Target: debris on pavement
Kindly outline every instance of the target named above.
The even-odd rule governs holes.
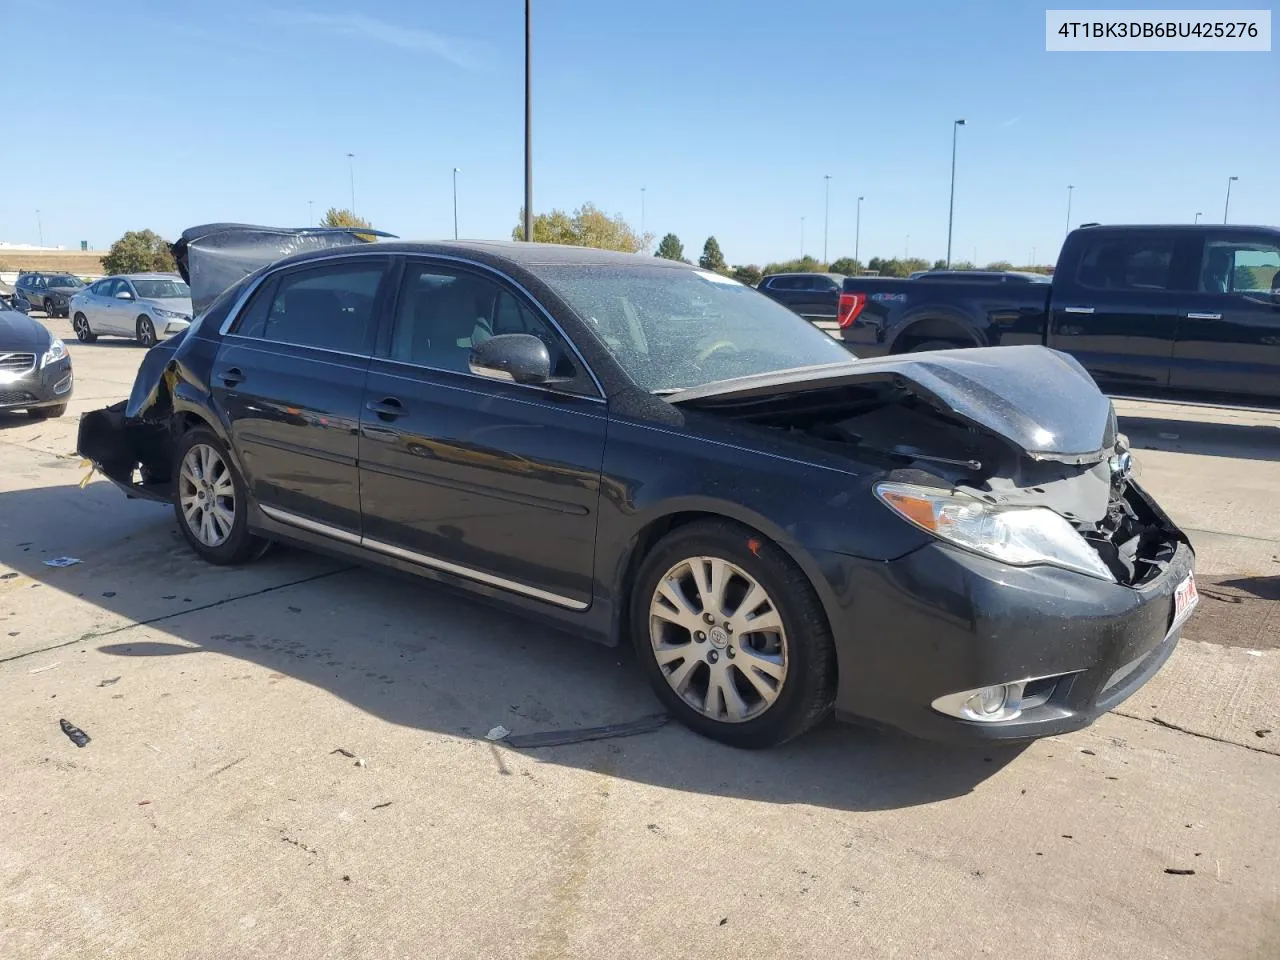
[[[9,573],[0,574],[0,580],[7,580],[17,578],[20,574],[16,572],[7,572]]]
[[[373,805],[371,809],[374,810],[382,809],[388,807],[392,805],[393,801],[389,801],[379,804]]]
[[[44,672],[55,668],[61,664],[61,661],[55,661],[55,662],[29,670],[30,675]]]
[[[78,558],[70,557],[59,557],[43,561],[46,566],[57,568],[67,567],[84,562]]]
[[[330,755],[338,754],[351,759],[355,759],[356,755],[347,749],[339,747],[332,750]]]
[[[510,731],[504,726],[500,724],[490,729],[485,736],[488,741],[498,741],[502,740],[510,735]]]
[[[366,765],[366,761],[362,758],[358,758],[353,762],[356,767],[364,768]]]
[[[603,739],[631,736],[656,731],[669,721],[668,714],[653,714],[630,721],[595,727],[506,736],[506,743],[513,748],[529,748],[557,746]]]
[[[59,721],[62,730],[66,735],[77,747],[82,748],[88,745],[92,738],[82,730],[70,723],[65,718]]]
[[[112,685],[122,679],[120,675],[115,677],[104,679],[98,685],[98,687],[104,687]]]
[[[146,799],[138,802],[138,806],[150,805],[153,801]]]
[[[1183,868],[1171,868],[1164,868],[1164,873],[1169,875],[1186,876],[1193,875],[1197,872],[1193,869]]]
[[[295,846],[304,851],[314,855],[318,850],[290,837],[281,837],[282,841]]]
[[[1255,736],[1260,738],[1264,738],[1273,732],[1270,728],[1263,728],[1261,729],[1255,730]]]
[[[159,748],[149,742],[144,742],[144,745],[151,750],[160,755],[162,752]]]

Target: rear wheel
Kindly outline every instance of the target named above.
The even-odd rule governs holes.
[[[78,340],[85,343],[92,343],[96,341],[97,335],[92,332],[89,322],[83,313],[77,312],[74,317],[72,326]]]
[[[148,348],[154,345],[157,341],[154,325],[151,319],[144,314],[137,319],[136,326],[136,338],[138,343],[144,347]]]
[[[191,547],[203,560],[220,565],[236,565],[251,559],[263,550],[263,541],[250,533],[247,524],[248,505],[244,483],[220,439],[209,429],[200,426],[184,434],[178,444],[174,461],[173,503],[179,526]]]
[[[784,551],[756,532],[727,521],[703,521],[680,527],[661,541],[643,561],[631,607],[631,628],[638,655],[653,688],[672,714],[697,732],[735,746],[751,748],[774,746],[807,731],[826,715],[834,699],[836,672],[834,645],[824,612],[809,580]]]

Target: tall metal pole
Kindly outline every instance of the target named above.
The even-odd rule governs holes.
[[[1196,212],[1195,217],[1193,223],[1198,224],[1200,217],[1204,214],[1201,212]]]
[[[1226,194],[1226,198],[1224,206],[1224,217],[1223,221],[1224,225],[1228,222],[1228,218],[1231,188],[1231,184],[1239,179],[1238,176],[1230,176],[1228,179]]]
[[[861,207],[864,197],[860,195],[857,199],[857,206],[855,236],[855,263],[860,270],[861,267],[859,258],[860,236],[860,219]]]
[[[800,216],[800,236],[801,240],[800,247],[800,256],[803,260],[805,253],[805,216]]]
[[[36,213],[38,229],[39,246],[44,247],[41,212],[38,208],[35,212]]]
[[[457,175],[461,168],[453,167],[453,207],[454,229],[454,239],[458,240],[458,225],[457,202]]]
[[[308,200],[308,212],[309,226],[314,226],[313,204],[313,200]]]
[[[825,190],[824,205],[824,231],[823,254],[823,264],[828,263],[829,206],[829,191],[831,175],[824,175]]]
[[[354,218],[356,212],[355,192],[354,183],[354,161],[355,155],[352,153],[348,153],[350,178],[351,208],[351,213]]]
[[[967,124],[964,119],[956,119],[953,124],[953,145],[951,169],[951,184],[949,210],[948,233],[946,265],[949,270],[951,261],[952,233],[954,209],[955,175],[956,163],[956,149],[958,133],[958,126]]]
[[[647,255],[648,249],[648,244],[646,228],[646,187],[642,186],[640,191],[641,197],[641,238],[643,246],[643,252]]]
[[[1068,185],[1068,197],[1066,221],[1066,233],[1070,233],[1071,211],[1074,186]]]
[[[532,40],[531,23],[531,0],[525,0],[525,139],[524,238],[526,242],[533,242],[533,206],[532,142],[531,79],[531,44]]]

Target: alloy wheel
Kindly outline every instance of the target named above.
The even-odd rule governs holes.
[[[775,703],[787,678],[787,638],[780,611],[762,585],[741,568],[721,558],[701,556],[685,559],[671,567],[659,581],[650,604],[649,630],[653,654],[668,684],[688,705],[710,719],[721,722],[739,723],[759,717]]]
[[[156,336],[153,324],[148,318],[144,317],[138,321],[138,342],[145,347],[150,347],[156,343]]]
[[[83,342],[88,340],[90,333],[90,328],[86,317],[82,314],[77,314],[73,321],[73,328],[78,340]]]
[[[208,547],[217,547],[224,543],[231,534],[235,519],[236,499],[234,484],[230,470],[221,453],[209,445],[201,443],[192,446],[184,456],[179,473],[179,496],[183,516],[191,533],[202,544]]]

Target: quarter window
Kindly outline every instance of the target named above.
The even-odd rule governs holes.
[[[1174,252],[1174,241],[1172,237],[1098,237],[1091,242],[1080,262],[1075,280],[1084,288],[1099,290],[1169,290]]]

